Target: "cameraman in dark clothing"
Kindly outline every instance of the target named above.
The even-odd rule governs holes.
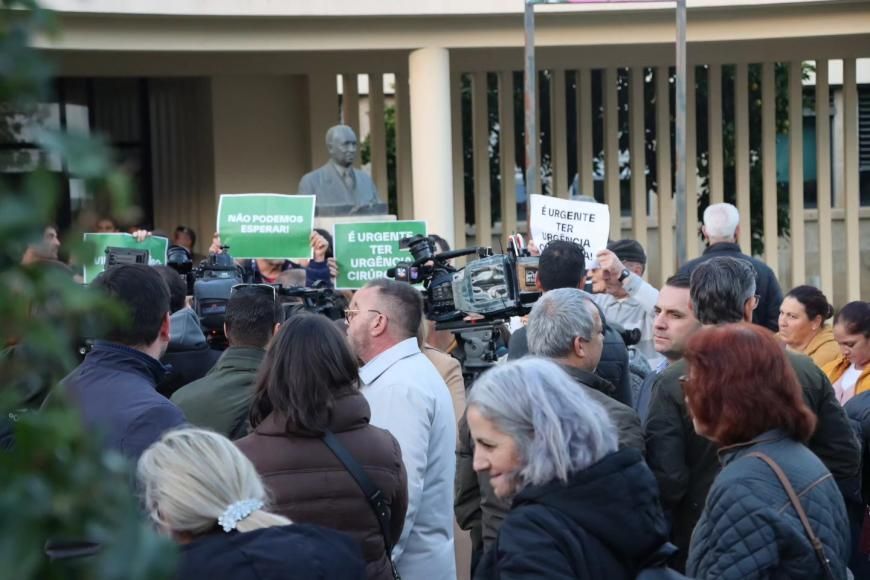
[[[586,283],[586,270],[585,255],[582,249],[572,242],[558,240],[549,243],[541,253],[536,281],[536,285],[544,292],[562,288],[584,288]],[[605,325],[604,348],[596,373],[615,387],[614,398],[624,404],[631,406],[632,402],[627,348],[620,334],[608,325],[603,313],[599,312]],[[525,327],[521,327],[511,335],[509,347],[509,360],[515,360],[529,353]]]
[[[170,291],[170,322],[171,332],[169,345],[161,361],[169,367],[169,374],[157,387],[158,391],[168,398],[181,387],[202,377],[214,366],[221,355],[220,351],[210,347],[200,326],[198,317],[194,311],[186,306],[186,284],[180,275],[173,269],[167,266],[157,266],[153,268],[160,274]]]
[[[126,264],[113,267],[100,274],[90,286],[93,291],[102,292],[117,301],[125,311],[126,320],[113,324],[87,355],[82,363],[62,381],[69,398],[79,410],[86,426],[101,434],[106,447],[120,452],[133,462],[166,431],[183,425],[186,419],[180,409],[156,391],[156,384],[165,377],[166,368],[159,362],[170,341],[170,305],[169,291],[159,273],[145,265]]]

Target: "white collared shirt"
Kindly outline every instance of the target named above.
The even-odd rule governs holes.
[[[408,579],[455,580],[456,572],[453,538],[453,491],[455,471],[456,428],[452,403],[448,388],[434,366],[420,351],[415,338],[409,338],[379,354],[360,369],[362,392],[371,407],[371,424],[390,431],[400,444],[408,482],[408,506],[403,533],[393,549],[393,559],[401,576]]]

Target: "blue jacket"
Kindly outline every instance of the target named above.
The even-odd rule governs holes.
[[[770,466],[759,458],[747,456],[753,452],[762,452],[779,464],[799,497],[814,533],[821,540],[835,578],[845,578],[850,554],[850,531],[843,497],[830,472],[808,448],[775,429],[747,443],[722,448],[719,455],[724,466],[710,489],[703,513],[692,535],[687,570],[689,577],[745,580],[760,578],[817,579],[825,576],[805,530],[783,487]]]
[[[101,433],[105,447],[119,451],[133,462],[137,461],[140,455],[167,430],[183,425],[186,421],[181,409],[156,392],[156,384],[166,375],[166,369],[159,361],[137,350],[113,343],[98,342],[80,365],[61,382],[71,400],[78,408],[86,426]]]
[[[589,468],[571,475],[566,484],[556,481],[540,486],[529,486],[518,493],[499,531],[495,545],[487,551],[475,573],[475,580],[512,579],[557,579],[618,580],[635,578],[642,565],[667,539],[667,526],[659,499],[656,481],[637,449],[623,449],[607,456]]]

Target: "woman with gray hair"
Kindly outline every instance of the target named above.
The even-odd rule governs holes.
[[[365,565],[358,545],[341,533],[312,525],[294,524],[287,518],[266,511],[267,493],[253,465],[231,441],[219,434],[206,430],[189,428],[169,432],[145,451],[138,463],[138,477],[144,493],[144,504],[151,518],[160,530],[182,546],[176,578],[183,580],[202,578],[213,580],[274,580],[348,578],[365,579]]]
[[[480,377],[469,394],[467,419],[475,444],[474,471],[487,472],[496,495],[513,503],[501,527],[495,545],[484,556],[475,573],[475,579],[572,578],[612,580],[635,578],[667,541],[667,527],[660,503],[655,479],[636,449],[617,450],[617,432],[603,407],[588,396],[557,364],[541,359],[528,357],[496,367]]]

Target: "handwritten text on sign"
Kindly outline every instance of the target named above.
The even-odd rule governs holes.
[[[541,250],[550,242],[556,240],[570,241],[579,245],[584,251],[587,261],[593,260],[596,253],[606,247],[609,235],[610,217],[609,207],[605,204],[567,200],[548,196],[533,194],[530,198],[530,224],[532,238]]]

